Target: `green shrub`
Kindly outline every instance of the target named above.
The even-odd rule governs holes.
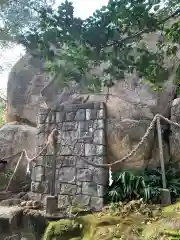
[[[157,202],[160,198],[160,194],[162,187],[162,180],[161,173],[160,169],[146,169],[142,171],[123,170],[112,174],[113,182],[111,186],[109,187],[107,195],[107,200],[112,202],[123,201],[130,201],[130,200],[143,198],[145,202],[153,201]],[[166,171],[166,175],[167,187],[170,191],[173,198],[180,196],[180,172],[179,168],[176,163],[171,162],[165,166]]]
[[[113,179],[113,183],[112,184],[109,188],[108,197],[107,195],[108,199],[109,200],[113,202],[122,201],[130,201],[128,200],[143,198],[147,200],[151,197],[149,196],[150,192],[149,188],[146,184],[143,177],[140,173],[128,170],[123,170],[112,175]]]

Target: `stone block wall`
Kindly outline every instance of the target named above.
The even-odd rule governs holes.
[[[105,162],[106,156],[105,125],[106,111],[103,103],[89,103],[85,104],[76,104],[64,106],[61,106],[54,111],[41,111],[39,115],[39,123],[37,133],[37,152],[39,152],[43,147],[48,135],[53,128],[57,125],[59,133],[57,143],[56,166],[56,171],[55,192],[58,197],[58,203],[59,207],[71,205],[77,206],[86,206],[92,208],[101,209],[103,205],[103,198],[108,179],[108,170],[101,168],[96,168],[84,162],[84,159],[101,164]],[[31,194],[34,199],[43,200],[46,196],[50,195],[52,183],[52,171],[53,151],[52,147],[48,147],[47,152],[44,153],[37,159],[36,164],[32,169],[32,173]]]

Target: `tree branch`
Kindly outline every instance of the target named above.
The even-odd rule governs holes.
[[[107,44],[101,48],[110,47],[117,44],[118,45],[120,45],[129,40],[140,36],[144,33],[147,33],[148,31],[148,29],[143,29],[145,30],[142,30],[134,34],[134,35],[123,38],[120,40],[118,40],[114,42]],[[180,8],[178,9],[169,16],[165,18],[161,21],[160,21],[158,25],[164,24],[166,22],[170,19],[174,17],[180,13]]]

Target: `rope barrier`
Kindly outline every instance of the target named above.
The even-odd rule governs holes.
[[[7,192],[16,173],[19,165],[22,159],[23,155],[25,155],[26,160],[27,158],[28,164],[27,169],[29,169],[29,166],[30,162],[34,161],[41,155],[43,151],[45,151],[50,144],[53,144],[53,140],[57,135],[57,130],[55,129],[53,129],[49,135],[44,147],[43,148],[35,157],[31,158],[27,155],[27,151],[24,149],[21,151],[5,158],[1,159],[1,161],[6,160],[10,158],[12,158],[20,154],[21,153],[20,157],[18,161],[11,177],[9,183],[8,183],[6,188],[5,191]]]
[[[150,124],[146,132],[139,143],[138,144],[133,150],[124,157],[112,163],[106,164],[99,164],[91,162],[85,159],[83,159],[84,162],[94,167],[99,168],[107,168],[111,169],[113,167],[112,166],[116,165],[125,161],[134,155],[137,151],[145,142],[149,136],[154,127],[156,123],[158,118],[159,118],[165,121],[169,124],[171,124],[175,126],[180,128],[180,124],[177,123],[170,120],[159,114],[156,114]],[[19,165],[22,159],[23,155],[24,155],[28,162],[28,167],[29,165],[29,163],[36,160],[42,153],[42,152],[46,150],[49,145],[52,144],[53,146],[53,141],[54,137],[57,137],[57,130],[55,129],[53,129],[49,135],[44,147],[43,148],[35,157],[31,158],[28,155],[26,150],[24,149],[21,151],[5,158],[1,159],[1,161],[6,160],[10,158],[12,158],[20,154],[21,154],[13,173],[11,178],[9,182],[5,191],[7,191],[13,179]],[[78,156],[78,154],[75,156],[82,157],[82,156],[80,153]]]
[[[158,118],[160,118],[167,122],[168,123],[180,128],[180,124],[177,123],[170,120],[159,114],[156,114],[150,124],[146,132],[137,146],[129,153],[124,157],[123,158],[116,161],[112,163],[106,164],[99,164],[91,162],[85,159],[83,159],[84,162],[94,167],[99,168],[112,168],[112,166],[116,165],[125,161],[134,155],[141,146],[142,146],[149,136],[154,127],[156,123]],[[74,156],[81,157],[83,156],[80,153],[79,155],[76,155]]]

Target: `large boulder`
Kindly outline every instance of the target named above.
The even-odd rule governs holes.
[[[106,101],[108,118],[107,123],[108,159],[109,162],[113,162],[127,155],[130,151],[136,147],[144,135],[152,120],[157,113],[159,113],[167,117],[171,116],[170,115],[171,104],[175,94],[175,88],[172,79],[164,83],[164,88],[162,92],[155,92],[146,84],[133,76],[128,76],[127,79],[122,82],[118,83],[110,90],[110,94],[108,100]],[[150,166],[157,166],[159,163],[159,154],[157,150],[157,137],[154,130],[150,132],[149,136],[145,142],[132,157],[128,159],[124,162],[114,167],[115,171],[122,167],[135,168],[143,168],[150,164]],[[105,101],[105,97],[95,95],[91,95],[87,101]],[[166,161],[168,161],[168,148],[167,143],[163,142],[166,157]]]
[[[32,125],[36,125],[37,121],[37,114],[41,105],[43,107],[44,102],[40,93],[42,89],[47,83],[49,80],[48,74],[44,73],[43,66],[43,60],[37,57],[33,57],[29,54],[24,55],[15,65],[12,69],[9,76],[7,88],[7,122],[19,121],[20,120]]]
[[[180,131],[180,127],[178,127],[171,125],[170,143],[170,150],[173,161],[174,160],[180,161]],[[171,120],[180,124],[180,98],[176,98],[173,102],[172,104],[171,113]]]
[[[24,149],[26,150],[29,157],[33,157],[35,154],[35,142],[34,140],[36,136],[36,128],[26,125],[16,125],[8,123],[1,128],[0,129],[0,160],[7,158],[9,158],[5,160],[7,161],[6,174],[10,176],[13,172],[19,159],[20,155],[13,157],[9,157],[23,150]],[[22,191],[22,189],[27,183],[28,185],[28,178],[26,174],[27,166],[27,159],[23,156],[20,163],[11,185],[10,186],[10,190],[17,191]],[[1,190],[2,188],[2,181],[0,185]],[[3,174],[1,171],[1,176],[2,178]],[[4,184],[7,185],[8,181]]]

